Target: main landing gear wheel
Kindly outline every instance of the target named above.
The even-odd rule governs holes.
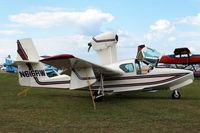
[[[94,91],[93,95],[95,103],[96,102],[101,102],[103,99],[103,95],[101,94],[102,93],[98,94],[98,91]]]
[[[176,90],[172,92],[172,98],[175,99],[180,99],[181,98],[181,94]]]

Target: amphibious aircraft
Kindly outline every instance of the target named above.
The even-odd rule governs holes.
[[[89,48],[88,51],[89,51],[91,47],[96,51],[100,59],[101,63],[100,65],[74,56],[70,54],[65,54],[57,55],[45,58],[41,60],[40,59],[36,49],[31,39],[25,39],[17,40],[17,59],[15,63],[18,67],[19,83],[23,86],[39,87],[56,88],[63,88],[72,90],[79,89],[85,89],[89,87],[92,91],[91,93],[93,100],[98,101],[102,99],[106,92],[113,93],[118,93],[134,91],[155,91],[165,89],[170,89],[172,92],[172,98],[179,99],[181,95],[177,90],[180,88],[193,82],[193,75],[191,71],[185,70],[180,70],[165,68],[155,68],[149,69],[147,73],[143,73],[141,69],[144,61],[149,62],[145,59],[157,60],[157,58],[153,57],[142,58],[142,55],[145,56],[144,52],[155,52],[150,49],[146,48],[147,49],[139,52],[137,56],[141,58],[119,61],[117,61],[117,49],[118,35],[113,33],[107,32],[94,37],[93,37],[90,43],[88,43]],[[57,68],[62,71],[62,75],[57,76],[53,77],[48,77],[44,69],[44,63],[53,66]],[[152,54],[155,55],[156,53]]]

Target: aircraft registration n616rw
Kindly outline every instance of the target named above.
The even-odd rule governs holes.
[[[70,54],[64,54],[52,56],[45,58],[40,60],[40,56],[39,56],[35,47],[31,39],[25,39],[17,40],[17,58],[14,64],[18,66],[19,80],[20,85],[25,86],[37,87],[58,88],[64,88],[72,90],[77,89],[86,89],[89,87],[93,93],[93,97],[95,101],[100,101],[107,92],[118,93],[134,91],[154,91],[166,89],[170,89],[172,92],[172,98],[179,99],[181,95],[177,90],[182,87],[187,85],[193,82],[194,77],[192,72],[187,70],[183,70],[164,68],[160,68],[152,67],[159,59],[159,54],[154,50],[149,48],[142,45],[138,47],[137,59],[132,59],[121,61],[117,61],[117,49],[118,35],[110,32],[107,32],[92,38],[91,42],[87,44],[89,45],[88,52],[89,52],[91,47],[96,51],[100,59],[101,63],[100,65],[88,61],[74,56]],[[58,76],[50,77],[45,73],[44,63],[55,67],[62,71],[62,73],[57,75]]]

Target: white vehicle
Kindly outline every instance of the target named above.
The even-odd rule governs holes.
[[[177,90],[182,87],[187,85],[193,82],[194,77],[192,72],[187,70],[181,70],[165,68],[154,68],[149,70],[145,73],[142,72],[141,67],[142,59],[151,59],[149,58],[141,58],[147,50],[138,54],[141,54],[138,59],[131,59],[118,62],[117,59],[116,45],[118,41],[118,35],[111,33],[105,33],[98,36],[92,38],[92,40],[89,44],[89,51],[91,47],[96,51],[99,56],[101,61],[101,65],[96,64],[69,54],[65,54],[53,56],[41,60],[35,48],[31,39],[22,39],[17,41],[18,50],[17,51],[18,55],[15,63],[18,67],[19,83],[23,86],[39,87],[56,88],[64,88],[72,90],[79,89],[85,89],[91,87],[93,92],[94,100],[96,101],[101,100],[106,92],[119,93],[133,91],[154,91],[166,89],[170,89],[172,92],[172,98],[179,99],[181,95]],[[61,75],[53,77],[48,77],[45,72],[43,63],[53,66],[63,71]]]

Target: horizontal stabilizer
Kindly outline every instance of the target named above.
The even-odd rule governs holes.
[[[15,62],[11,64],[14,66],[18,66],[17,65],[29,63],[34,64],[38,64],[40,62],[32,61],[25,60],[23,61],[13,61]]]

